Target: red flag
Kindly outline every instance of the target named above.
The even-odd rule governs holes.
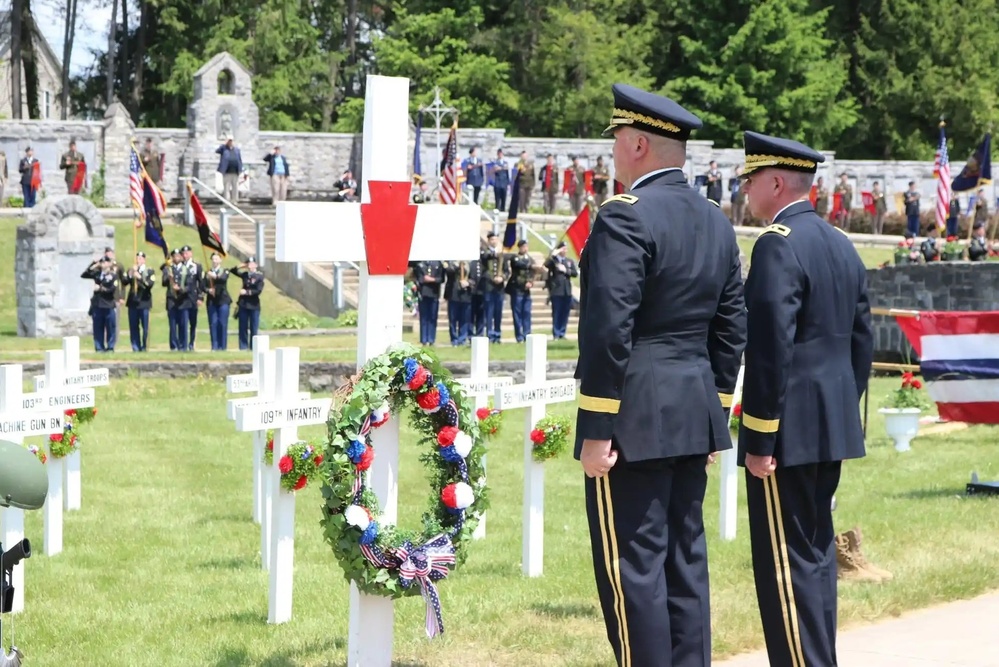
[[[816,185],[812,185],[810,190],[809,199],[814,208],[817,204],[817,199],[818,191]]]
[[[584,172],[584,184],[585,190],[588,195],[593,195],[595,194],[593,186],[594,171],[592,169]]]
[[[84,185],[87,171],[85,163],[81,162],[77,164],[77,169],[70,193],[71,194],[78,194],[82,189]]]
[[[562,194],[575,194],[575,186],[576,184],[574,171],[571,167],[564,170]]]
[[[864,191],[861,193],[864,210],[874,216],[876,212],[874,201],[872,193],[868,191]]]
[[[833,219],[842,208],[842,195],[839,193],[834,193],[833,198],[833,203],[832,210],[830,214],[830,218]]]
[[[573,223],[568,228],[566,232],[566,236],[576,251],[577,257],[581,257],[581,253],[590,233],[590,208],[588,204],[582,209]]]
[[[194,217],[201,242],[203,246],[218,253],[224,258],[227,254],[223,248],[221,240],[210,228],[206,215],[195,192],[188,182],[188,187],[190,195],[190,203]]]
[[[40,189],[42,180],[41,166],[39,161],[35,161],[32,165],[31,183],[31,187],[34,191]]]
[[[622,183],[615,179],[614,182],[614,195],[621,194],[625,193],[625,189]]]

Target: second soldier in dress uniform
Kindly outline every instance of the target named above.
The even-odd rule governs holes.
[[[578,270],[576,264],[572,259],[567,257],[567,244],[562,240],[545,263],[545,267],[548,271],[546,286],[551,304],[553,327],[553,338],[557,340],[565,338],[572,300],[572,287],[571,278],[578,276]]]
[[[470,262],[466,261],[445,262],[445,269],[447,282],[446,287],[448,302],[449,332],[452,346],[461,346],[469,343],[471,331],[471,312],[474,287],[471,274]]]
[[[434,345],[436,340],[436,332],[438,323],[439,305],[445,275],[443,262],[437,260],[416,262],[413,268],[413,276],[417,286],[419,297],[420,345]]]
[[[195,343],[199,311],[204,301],[204,291],[205,287],[204,272],[204,267],[193,260],[193,252],[191,246],[186,245],[181,248],[183,261],[189,268],[193,267],[198,286],[197,290],[195,307],[190,312],[188,342],[188,347],[192,352],[195,348]]]
[[[162,284],[166,289],[165,306],[168,322],[168,332],[170,350],[177,350],[178,346],[176,321],[177,317],[177,292],[174,288],[174,278],[175,274],[174,267],[181,262],[181,254],[179,249],[173,249],[171,253],[170,259],[164,262],[160,267],[162,274]]]
[[[499,237],[491,231],[487,233],[488,246],[480,255],[481,276],[480,283],[483,294],[485,331],[491,343],[499,343],[501,339],[501,328],[505,286],[508,276],[508,267],[505,262]]]
[[[745,292],[748,326],[738,463],[745,466],[753,569],[769,664],[775,667],[836,666],[837,571],[831,503],[839,482],[842,460],[864,457],[865,449],[859,409],[860,396],[866,391],[873,357],[873,343],[864,264],[846,234],[824,223],[807,199],[817,165],[825,160],[822,154],[797,142],[745,132],[745,185],[754,217],[770,221],[754,245]]]
[[[240,278],[242,282],[237,301],[237,307],[239,350],[246,350],[251,349],[253,337],[258,333],[261,308],[260,295],[264,288],[264,275],[257,270],[257,264],[254,256],[249,256],[246,263],[231,269],[230,272]]]
[[[196,314],[201,291],[200,278],[197,267],[193,262],[184,261],[184,250],[181,249],[181,261],[172,267],[173,275],[171,288],[174,292],[175,301],[174,305],[177,351],[193,351],[193,342],[190,337],[192,312]]]
[[[112,261],[108,255],[103,255],[98,262],[98,267],[96,271],[89,268],[82,273],[80,277],[93,280],[92,317],[94,346],[96,352],[113,352],[116,338],[116,320],[114,315],[121,288],[117,273],[113,270]]]
[[[580,384],[575,453],[585,471],[585,495],[595,575],[608,637],[620,666],[709,666],[711,645],[707,551],[702,515],[709,455],[731,446],[726,410],[731,404],[745,339],[745,314],[738,244],[733,227],[721,210],[688,185],[683,172],[688,135],[703,124],[699,119],[669,99],[618,83],[613,88],[615,110],[605,134],[614,134],[615,178],[632,192],[610,197],[600,209],[580,261],[579,359],[576,374]]]
[[[155,272],[151,267],[147,266],[145,253],[139,251],[136,255],[135,265],[127,272],[127,289],[126,306],[128,313],[131,345],[134,352],[146,351],[148,339],[149,313],[152,305],[152,289],[156,281]]]
[[[531,312],[532,304],[531,291],[533,284],[535,267],[533,258],[529,254],[529,243],[525,240],[521,240],[518,244],[518,254],[509,258],[508,263],[510,276],[505,291],[511,296],[510,300],[515,337],[517,342],[524,342],[531,331]]]
[[[211,255],[212,268],[205,273],[205,282],[203,288],[205,293],[211,340],[211,350],[216,351],[223,351],[227,349],[228,323],[231,301],[231,297],[228,291],[227,282],[230,274],[229,270],[223,267],[221,256],[216,252]]]

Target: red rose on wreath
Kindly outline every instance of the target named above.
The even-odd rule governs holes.
[[[292,470],[294,466],[293,462],[289,456],[286,455],[280,458],[279,465],[279,470],[281,474],[286,474]]]
[[[321,454],[320,454],[315,457],[314,462],[317,467],[321,465],[324,459],[323,455]]]
[[[490,409],[485,407],[477,409],[476,413],[477,419],[482,420],[486,419],[490,414]]]
[[[51,434],[50,437],[50,441],[53,442],[61,442],[63,439],[63,434],[59,433],[55,434]]]
[[[459,432],[457,428],[452,426],[444,426],[439,432],[437,438],[438,444],[442,446],[448,446],[453,444],[456,436]]]
[[[541,444],[545,442],[546,437],[545,432],[539,429],[535,429],[531,431],[530,436],[531,441],[536,444]]]
[[[440,396],[439,391],[435,388],[433,388],[417,397],[417,402],[420,407],[425,410],[431,410],[438,407],[440,400]]]
[[[742,413],[742,410],[741,403],[737,403],[732,409],[732,416],[735,417],[740,417]]]
[[[429,373],[426,369],[420,366],[415,372],[411,380],[407,384],[410,390],[415,391],[424,385],[428,378]]]
[[[273,452],[273,448],[274,444],[273,439],[267,440],[266,449],[269,451]]]
[[[306,486],[308,480],[306,476],[302,474],[299,478],[294,486],[294,490],[300,490]]]
[[[356,466],[357,470],[361,471],[365,471],[369,469],[372,463],[374,456],[374,447],[368,446],[365,450]]]
[[[920,380],[913,380],[911,383],[912,388],[918,390],[922,388],[922,385]]]
[[[66,410],[64,414],[69,417],[75,417],[77,413],[75,409],[69,409],[71,410]]]

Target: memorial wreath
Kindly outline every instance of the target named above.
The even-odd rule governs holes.
[[[487,504],[482,456],[485,452],[472,402],[434,356],[413,346],[402,343],[370,361],[335,394],[323,477],[324,515],[322,520],[325,536],[349,580],[365,593],[397,598],[419,592],[427,603],[426,630],[429,638],[443,632],[440,602],[435,583],[445,578],[451,569],[465,560],[465,546]],[[372,431],[386,424],[391,414],[400,415],[407,412],[422,451],[419,457],[428,472],[432,491],[420,531],[405,531],[383,521],[375,493],[369,488],[368,471],[377,453],[369,440]]]
[[[51,434],[49,437],[49,449],[52,457],[58,459],[63,458],[79,450],[82,444],[80,438],[75,434],[72,418],[67,414],[64,418],[64,428],[63,433]]]
[[[542,462],[560,456],[568,448],[568,439],[571,429],[569,420],[564,417],[552,415],[547,415],[536,423],[534,428],[530,433],[530,438],[533,444],[532,454],[535,461]]]

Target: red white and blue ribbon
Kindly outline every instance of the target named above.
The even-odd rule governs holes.
[[[399,571],[399,581],[404,588],[408,588],[414,581],[420,583],[422,595],[426,603],[426,620],[425,625],[428,638],[432,638],[444,631],[439,595],[434,582],[446,578],[449,572],[448,566],[455,563],[455,550],[449,535],[441,534],[430,540],[421,547],[413,548],[412,544],[408,542],[394,551],[400,560]]]

